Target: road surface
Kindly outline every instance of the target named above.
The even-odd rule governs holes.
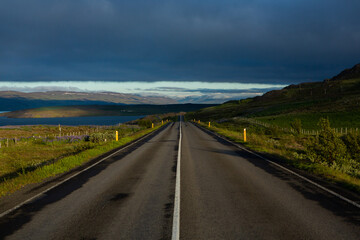
[[[190,123],[183,122],[180,155],[180,210],[179,219],[180,239],[360,239],[360,212],[358,208],[259,158],[235,147],[207,133]],[[139,145],[129,153],[120,153],[115,155],[96,166],[48,192],[41,197],[1,218],[0,223],[0,238],[11,239],[171,239],[172,235],[175,187],[179,140],[179,122],[170,125],[151,139]]]
[[[185,123],[183,129],[181,172],[181,195],[180,238],[185,239],[328,239],[360,239],[360,213],[359,209],[340,200],[286,172],[276,168],[263,160],[218,140],[189,123]]]

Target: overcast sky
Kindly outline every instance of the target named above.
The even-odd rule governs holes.
[[[0,82],[62,81],[152,82],[159,81],[174,82],[194,81],[201,82],[261,83],[278,85],[312,81],[320,81],[360,62],[360,0],[183,0],[179,1],[165,0],[30,0],[0,0]]]

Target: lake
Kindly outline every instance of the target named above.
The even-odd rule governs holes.
[[[57,124],[73,126],[84,125],[116,125],[116,124],[138,119],[145,116],[97,116],[95,117],[79,117],[57,118],[12,118],[0,117],[0,126],[17,125],[59,125]]]

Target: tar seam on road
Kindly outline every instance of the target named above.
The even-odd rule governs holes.
[[[208,131],[212,133],[218,137],[233,145],[238,148],[248,152],[268,162],[273,165],[278,167],[302,179],[313,185],[334,196],[358,208],[360,208],[360,204],[341,195],[317,183],[293,171],[285,167],[266,158],[243,147],[213,132],[202,127],[201,128],[201,129]]]
[[[67,178],[60,182],[45,190],[26,200],[12,208],[7,210],[4,212],[0,214],[0,218],[1,218],[19,208],[44,194],[49,191],[53,189],[66,182],[82,173],[95,166],[109,158],[118,153],[128,148],[142,140],[146,137],[158,131],[154,131],[154,132],[145,135],[134,142],[128,145],[105,157],[86,168],[75,174]]]
[[[179,137],[179,141],[178,152],[177,160],[176,179],[175,195],[174,204],[174,208],[173,221],[172,236],[172,240],[179,240],[180,236],[180,175],[181,147],[182,134],[181,129],[181,119],[180,117],[179,128],[180,133]]]

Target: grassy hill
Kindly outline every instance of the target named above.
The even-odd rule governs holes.
[[[236,101],[230,101],[220,105],[204,109],[188,114],[188,118],[202,119],[204,121],[212,121],[227,118],[238,117],[238,116],[254,118],[267,122],[273,122],[283,127],[288,127],[291,121],[296,118],[302,119],[307,127],[312,128],[316,127],[317,120],[321,117],[329,117],[330,121],[339,127],[360,127],[360,65],[356,65],[354,68],[346,70],[332,79],[325,80],[321,82],[303,83],[295,85],[291,85],[280,90],[269,91],[262,96]],[[357,78],[345,79],[347,76]]]
[[[159,114],[173,112],[183,112],[194,111],[206,107],[215,106],[211,104],[170,104],[168,105],[97,105],[75,106],[62,106],[46,107],[31,109],[21,110],[10,112],[0,114],[0,116],[5,116],[11,118],[43,118],[66,117],[100,116],[133,116],[142,115]]]

